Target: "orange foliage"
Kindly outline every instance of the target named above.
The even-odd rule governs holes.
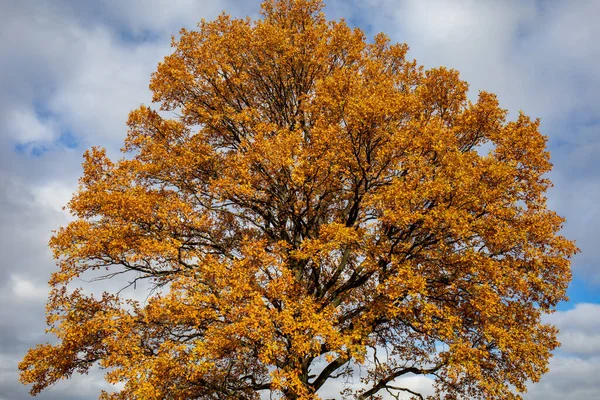
[[[61,268],[51,278],[52,291],[48,304],[48,328],[59,340],[30,350],[20,365],[22,383],[33,384],[32,395],[75,372],[84,373],[96,363],[106,370],[107,382],[125,384],[120,392],[100,394],[102,399],[257,399],[264,392],[287,399],[318,399],[318,389],[362,366],[363,390],[344,390],[344,397],[365,399],[391,389],[396,378],[412,374],[432,376],[439,398],[518,399],[528,380],[536,382],[547,369],[549,356],[557,345],[555,328],[539,321],[564,298],[570,278],[569,259],[578,249],[558,233],[564,220],[546,208],[545,190],[552,184],[543,176],[552,168],[538,122],[522,114],[510,123],[493,94],[481,92],[475,104],[467,100],[467,85],[451,68],[424,69],[406,58],[407,45],[393,44],[381,33],[369,44],[361,30],[325,20],[320,0],[266,0],[260,20],[234,19],[224,14],[212,22],[201,21],[198,31],[184,31],[151,79],[151,88],[161,110],[177,112],[170,120],[145,105],[130,113],[124,150],[131,156],[112,162],[101,148],[86,151],[80,187],[68,206],[76,219],[56,233],[50,243]],[[105,293],[101,298],[65,288],[75,277],[100,268],[115,272],[132,271],[160,288],[144,303]]]

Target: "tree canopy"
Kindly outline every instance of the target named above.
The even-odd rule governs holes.
[[[225,14],[173,39],[173,52],[160,63],[149,84],[159,111],[144,105],[130,113],[123,159],[111,161],[102,147],[85,152],[81,184],[68,206],[75,219],[55,233],[50,243],[58,262],[47,307],[48,331],[58,339],[30,350],[20,365],[22,382],[35,394],[74,373],[85,373],[95,364],[106,370],[106,381],[121,384],[115,393],[101,392],[101,399],[257,399],[267,394],[285,399],[318,399],[319,389],[336,384],[344,398],[362,400],[397,392],[420,397],[414,388],[401,386],[400,377],[423,375],[433,379],[437,398],[514,399],[546,371],[551,351],[557,347],[556,328],[541,321],[565,296],[575,244],[558,234],[564,220],[546,207],[545,191],[552,185],[545,175],[552,167],[538,122],[521,113],[511,122],[493,94],[481,91],[476,101],[467,100],[468,86],[455,70],[442,67],[427,70],[406,57],[408,47],[379,34],[369,41],[360,29],[352,29],[343,21],[327,21],[320,0],[265,0],[260,20],[235,19]],[[91,273],[114,279],[127,272],[155,288],[145,301],[134,301],[112,291],[98,296],[73,287],[72,279]],[[362,384],[344,387],[348,378]]]

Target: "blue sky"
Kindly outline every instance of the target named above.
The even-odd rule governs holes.
[[[83,151],[92,145],[105,146],[111,155],[117,155],[126,132],[125,122],[129,111],[143,103],[150,104],[149,79],[158,62],[170,52],[170,36],[183,27],[192,28],[201,18],[212,19],[223,9],[235,16],[257,16],[259,0],[107,0],[87,1],[65,0],[5,0],[0,2],[0,247],[2,275],[0,290],[0,400],[28,399],[27,390],[17,382],[16,364],[28,348],[43,340],[46,282],[55,265],[46,246],[51,231],[70,219],[61,209],[77,186]],[[352,25],[363,28],[369,37],[382,30],[395,41],[409,43],[411,56],[427,68],[442,65],[458,69],[470,85],[470,98],[475,98],[479,89],[497,93],[502,106],[514,116],[519,110],[542,119],[541,131],[548,136],[554,169],[550,175],[556,186],[547,194],[550,206],[567,219],[563,234],[575,240],[582,251],[573,261],[574,280],[569,291],[570,301],[559,306],[559,311],[546,319],[560,327],[563,346],[551,362],[550,371],[538,385],[532,385],[526,399],[596,399],[600,390],[596,372],[600,367],[600,247],[597,243],[600,223],[600,103],[597,99],[600,88],[600,23],[600,1],[589,0],[555,1],[397,0],[327,0],[326,14],[332,19],[344,18]],[[100,374],[95,373],[59,384],[38,398],[42,399],[92,399],[104,384]],[[415,384],[427,386],[427,380]]]

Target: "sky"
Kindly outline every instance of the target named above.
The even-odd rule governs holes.
[[[182,26],[192,30],[202,18],[212,19],[223,10],[236,17],[258,17],[259,0],[0,0],[0,277],[0,400],[29,399],[28,390],[18,382],[17,364],[28,348],[46,341],[44,311],[50,273],[57,267],[46,244],[54,229],[69,222],[70,216],[62,209],[77,186],[83,151],[93,145],[106,147],[109,155],[117,156],[126,133],[127,114],[141,104],[150,104],[149,78],[160,60],[171,52],[170,39]],[[531,385],[524,399],[600,399],[600,291],[600,247],[597,242],[600,225],[600,127],[600,43],[600,1],[570,0],[471,1],[467,0],[325,0],[328,19],[344,18],[350,25],[362,28],[370,39],[378,32],[386,32],[394,42],[405,42],[410,46],[409,56],[426,67],[446,66],[457,69],[470,85],[470,98],[475,99],[480,89],[496,93],[501,104],[514,117],[520,110],[542,120],[541,132],[548,136],[554,169],[549,175],[555,185],[548,193],[548,205],[567,220],[562,233],[576,242],[581,251],[573,260],[574,279],[569,291],[570,301],[559,304],[558,311],[545,319],[559,327],[562,346],[551,360],[550,370],[538,384]],[[39,395],[39,399],[87,400],[96,398],[99,390],[106,387],[98,370],[61,383]],[[423,377],[406,382],[427,389],[429,382]],[[334,398],[336,388],[332,386],[321,394]]]

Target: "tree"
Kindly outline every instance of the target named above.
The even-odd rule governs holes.
[[[58,343],[41,345],[29,351],[20,365],[22,382],[35,394],[75,372],[84,373],[97,364],[106,370],[106,381],[125,384],[118,393],[101,393],[102,399],[258,399],[263,392],[287,399],[317,399],[320,388],[361,371],[362,389],[343,391],[345,398],[369,399],[387,392],[422,396],[397,382],[402,376],[425,375],[434,378],[437,398],[518,399],[528,380],[536,382],[546,370],[551,351],[558,346],[555,327],[540,322],[565,297],[575,245],[558,234],[564,220],[547,208],[544,193],[551,183],[544,175],[552,168],[538,121],[521,114],[510,123],[493,94],[481,92],[476,102],[467,101],[467,85],[454,70],[442,68],[426,70],[406,58],[407,45],[393,44],[381,33],[369,44],[361,30],[325,20],[320,0],[266,0],[260,20],[234,19],[224,14],[212,22],[201,21],[198,31],[184,31],[152,77],[153,99],[172,119],[144,105],[130,114],[123,159],[111,161],[102,148],[86,151],[80,186],[68,206],[76,219],[56,232],[50,243],[61,268],[52,275],[47,320]],[[156,289],[143,303],[110,292],[99,296],[66,287],[76,277],[103,270],[104,279],[130,272]]]

